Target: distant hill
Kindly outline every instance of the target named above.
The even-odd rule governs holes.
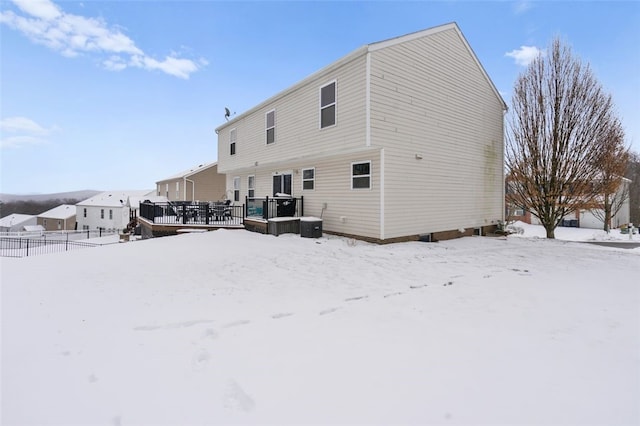
[[[45,194],[19,195],[5,194],[0,194],[0,217],[5,217],[13,213],[37,215],[62,204],[74,204],[87,199],[101,192],[92,190],[84,190],[79,191]]]
[[[42,194],[19,195],[11,194],[0,194],[0,201],[4,203],[18,201],[34,201],[39,202],[59,199],[57,200],[72,199],[82,201],[102,192],[103,191],[89,190],[79,190],[81,191],[64,192],[60,193]]]

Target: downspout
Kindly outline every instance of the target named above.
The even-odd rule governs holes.
[[[370,122],[371,118],[370,103],[371,72],[371,56],[370,52],[367,52],[366,57],[366,69],[365,98],[365,144],[367,147],[371,146],[371,129]]]
[[[192,185],[192,202],[195,202],[195,183],[193,180],[187,179],[186,177],[184,178],[185,182],[190,182]],[[185,185],[185,198],[186,196],[186,183]]]
[[[380,194],[380,239],[383,240],[385,239],[385,206],[384,175],[385,171],[384,166],[385,162],[384,149],[383,147],[380,151],[380,190],[379,188]]]

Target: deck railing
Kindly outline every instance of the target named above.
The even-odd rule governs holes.
[[[155,224],[178,225],[185,225],[236,226],[243,224],[243,205],[238,205],[234,206],[222,201],[204,202],[178,201],[180,202],[140,202],[139,216]]]
[[[277,217],[300,217],[304,215],[304,201],[302,196],[298,198],[290,197],[246,197],[245,206],[246,206],[245,217],[250,218],[258,218],[266,220]]]

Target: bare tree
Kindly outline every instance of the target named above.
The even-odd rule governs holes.
[[[511,185],[508,201],[516,205],[524,207],[539,219],[546,231],[547,238],[555,238],[554,231],[564,217],[593,202],[597,195],[593,184],[598,177],[597,161],[601,146],[614,121],[612,97],[605,93],[588,66],[572,55],[571,49],[556,38],[548,50],[548,56],[539,55],[518,78],[514,87],[510,124],[507,136],[506,159],[507,175]]]
[[[609,233],[612,219],[626,203],[629,197],[629,186],[624,177],[630,157],[629,151],[624,142],[624,132],[620,123],[616,119],[602,142],[600,154],[596,161],[596,166],[599,171],[599,176],[595,186],[599,194],[594,203],[589,209],[594,216],[603,221],[603,229]]]

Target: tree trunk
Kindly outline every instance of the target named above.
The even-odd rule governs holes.
[[[544,227],[546,232],[546,237],[549,239],[555,239],[555,235],[554,230],[555,232],[555,226],[552,224],[543,224]]]

